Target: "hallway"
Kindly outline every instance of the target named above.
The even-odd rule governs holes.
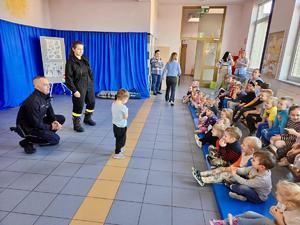
[[[8,132],[9,127],[14,125],[18,108],[0,111],[1,122],[0,131],[0,225],[62,225],[73,224],[94,225],[98,224],[143,225],[180,225],[184,224],[195,225],[208,224],[209,219],[218,217],[218,212],[213,193],[209,187],[200,188],[191,175],[191,169],[193,165],[205,169],[201,154],[195,143],[193,133],[193,126],[189,111],[179,100],[186,91],[186,86],[182,85],[178,91],[176,105],[172,107],[163,101],[164,96],[160,95],[147,100],[129,100],[128,105],[130,118],[129,125],[134,120],[136,125],[141,128],[139,134],[133,135],[137,129],[129,126],[128,149],[128,155],[132,154],[129,163],[120,163],[110,158],[114,145],[114,139],[112,131],[110,110],[111,100],[103,100],[97,99],[95,114],[97,127],[86,127],[86,132],[79,134],[73,132],[70,115],[71,103],[69,96],[56,96],[53,103],[55,112],[67,115],[67,122],[60,133],[61,141],[58,146],[48,147],[38,147],[35,155],[25,155],[18,145],[19,139],[16,134]],[[82,215],[81,210],[87,198],[96,202],[102,200],[112,204],[107,204],[106,210],[100,210],[102,215],[97,215],[97,210]],[[149,107],[149,114],[137,113],[145,107]],[[102,192],[97,195],[90,195],[94,191]],[[107,169],[109,175],[103,175]],[[88,204],[89,211],[92,206]],[[140,117],[144,117],[144,123]]]

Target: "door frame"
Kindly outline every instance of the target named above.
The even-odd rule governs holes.
[[[209,6],[209,8],[220,8],[224,9],[223,17],[222,22],[221,29],[220,38],[202,37],[183,37],[182,33],[183,27],[181,27],[180,38],[181,38],[181,42],[185,40],[195,40],[200,41],[206,43],[216,42],[218,43],[216,56],[215,65],[216,65],[220,57],[222,43],[224,31],[225,17],[226,19],[227,6]],[[204,63],[203,60],[200,64],[200,80],[201,85],[205,86],[209,86],[210,81],[206,81],[202,79],[203,75],[204,69],[208,69],[213,67],[213,66],[208,66],[204,68]],[[202,7],[200,6],[183,6],[182,11],[182,16],[184,12],[184,9],[198,9]],[[214,65],[214,69],[213,81],[217,81],[218,71],[217,67],[215,66]],[[181,24],[184,24],[183,17],[184,19],[183,15],[181,19]],[[204,51],[202,51],[202,57],[204,57]],[[194,67],[196,72],[196,60],[195,62],[195,66]],[[196,59],[196,54],[195,57]],[[195,78],[195,73],[194,76]]]

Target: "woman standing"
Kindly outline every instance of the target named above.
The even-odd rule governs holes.
[[[72,45],[70,56],[66,64],[65,73],[66,85],[72,92],[73,111],[72,114],[73,120],[74,130],[78,132],[83,132],[84,130],[80,123],[82,111],[85,103],[86,103],[86,107],[84,121],[85,124],[92,126],[97,125],[91,118],[95,105],[95,99],[93,77],[92,72],[88,60],[83,56],[84,48],[83,43],[79,41],[75,41]]]
[[[235,75],[237,76],[241,83],[244,83],[246,81],[247,77],[247,70],[249,61],[247,57],[246,59],[246,54],[245,50],[241,50],[239,57],[236,62],[236,66]]]
[[[163,74],[167,73],[166,78],[166,84],[167,88],[165,96],[165,100],[170,102],[171,106],[174,106],[175,97],[175,93],[177,82],[177,77],[179,77],[181,73],[181,69],[179,64],[177,61],[177,53],[175,52],[174,51],[171,55],[169,60],[164,69],[164,70]],[[170,94],[170,90],[171,92],[171,97]]]
[[[221,60],[218,63],[218,69],[219,67],[218,74],[217,82],[219,85],[223,82],[225,75],[232,75],[232,67],[234,64],[234,62],[231,53],[228,51],[226,51],[223,56]]]

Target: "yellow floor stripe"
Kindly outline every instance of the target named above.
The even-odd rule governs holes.
[[[147,99],[144,103],[129,127],[127,133],[127,139],[125,147],[126,151],[125,155],[128,156],[123,160],[116,160],[111,157],[108,161],[90,190],[85,199],[77,211],[69,225],[103,225],[105,221],[124,175],[128,165],[131,157],[133,153],[146,120],[151,109],[153,101],[152,99]]]

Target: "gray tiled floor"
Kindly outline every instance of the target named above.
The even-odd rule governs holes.
[[[56,113],[67,115],[67,120],[59,134],[62,142],[57,146],[37,147],[37,152],[32,156],[25,155],[18,145],[19,138],[15,133],[6,132],[10,126],[14,125],[18,109],[0,110],[0,183],[0,225],[67,225],[78,208],[95,180],[105,165],[113,150],[114,142],[112,131],[110,109],[111,101],[97,99],[94,117],[98,125],[94,127],[86,127],[86,132],[79,134],[73,132],[70,113],[71,103],[69,96],[56,96],[53,103]],[[155,100],[139,139],[132,158],[125,173],[105,224],[140,225],[154,224],[158,225],[181,224],[197,225],[207,224],[209,219],[219,216],[213,194],[209,187],[200,188],[191,176],[191,166],[203,167],[203,162],[194,143],[193,132],[193,126],[186,106],[177,101],[175,107],[171,107],[163,101],[164,96],[158,95]],[[130,111],[130,123],[142,104],[144,100],[130,100],[128,104]],[[180,89],[177,96],[184,94]]]

